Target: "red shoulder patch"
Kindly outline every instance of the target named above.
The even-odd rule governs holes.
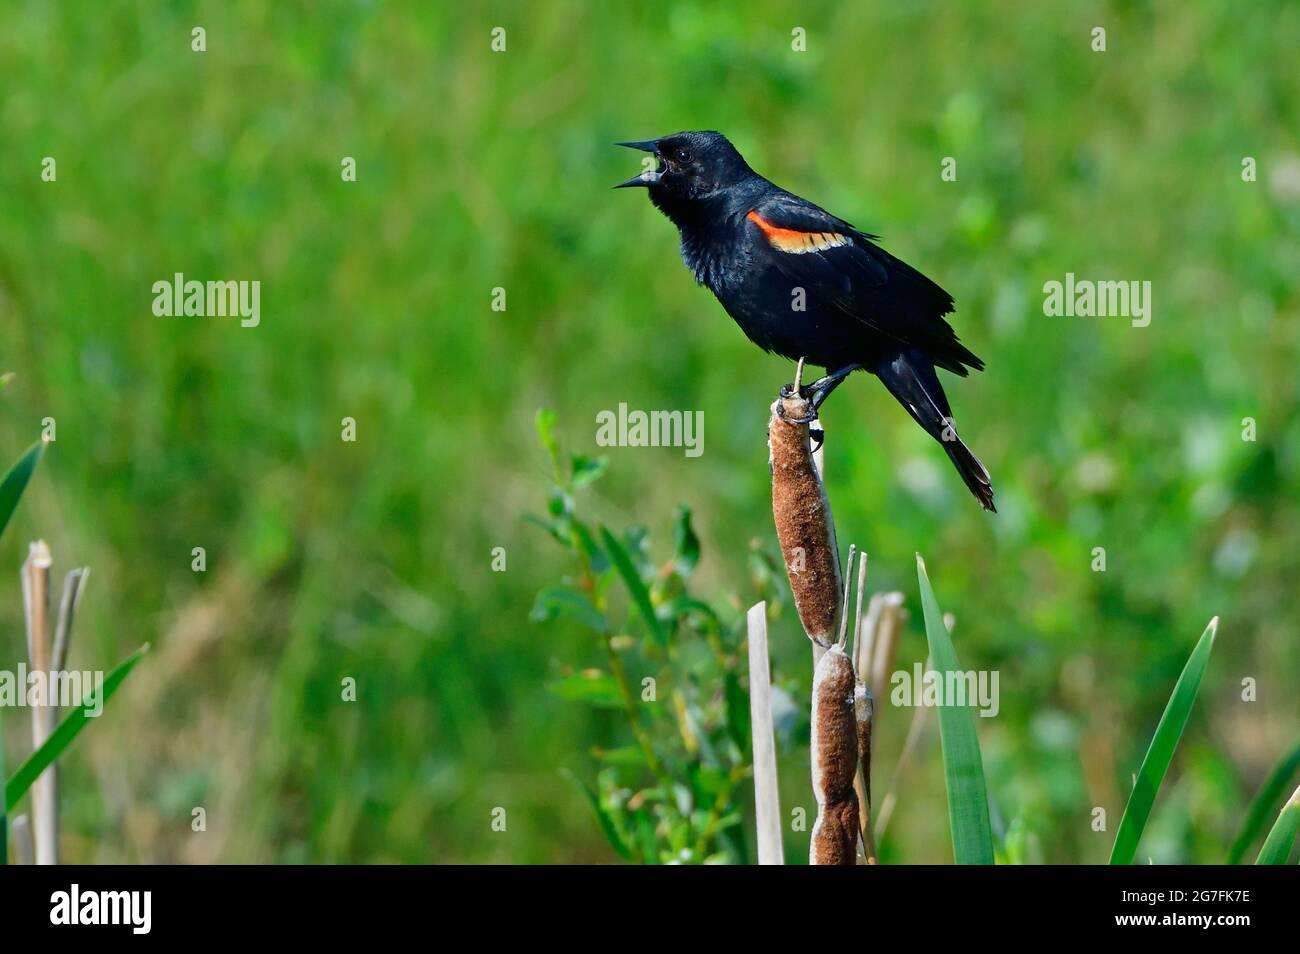
[[[851,239],[843,234],[832,232],[808,232],[783,228],[772,224],[763,218],[755,211],[751,210],[746,217],[758,226],[772,246],[778,250],[793,254],[803,254],[851,244]]]

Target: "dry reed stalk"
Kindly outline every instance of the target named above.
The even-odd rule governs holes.
[[[881,595],[879,612],[874,633],[874,643],[869,670],[870,676],[868,682],[875,698],[883,698],[894,666],[903,627],[908,617],[904,604],[904,597],[901,592],[891,591]]]
[[[889,673],[894,664],[899,639],[906,614],[903,608],[903,594],[896,591],[872,594],[865,617],[861,609],[865,580],[865,570],[860,570],[856,621],[859,631],[855,638],[854,662],[858,680],[854,695],[859,724],[860,771],[855,780],[855,787],[862,805],[861,822],[863,841],[863,862],[877,864],[873,828],[879,827],[879,818],[874,827],[871,820],[873,804],[871,792],[871,744],[879,710],[876,700],[885,698]],[[890,792],[881,807],[881,817],[887,817],[886,807],[892,813],[893,801]]]
[[[871,673],[874,648],[884,594],[874,592],[870,598],[866,615],[860,621],[860,632],[855,641],[854,661],[855,669],[861,679],[863,673]],[[874,686],[870,679],[866,679],[867,684],[874,690]],[[858,599],[860,605],[861,591]]]
[[[904,744],[890,781],[890,786],[881,802],[875,825],[875,832],[878,839],[883,840],[897,803],[897,788],[900,777],[918,745],[926,727],[926,707],[916,707],[908,731]]]
[[[54,671],[61,671],[65,669],[70,644],[73,621],[80,601],[83,586],[90,572],[89,567],[81,567],[69,571],[65,577],[54,641],[52,658]]]
[[[800,392],[801,363],[794,387],[774,402],[768,429],[769,461],[773,484],[773,512],[778,537],[799,618],[809,638],[823,649],[831,645],[840,613],[839,593],[843,584],[831,509],[811,445],[810,424],[817,413]]]
[[[22,567],[22,577],[27,640],[31,671],[45,673],[45,689],[32,705],[32,729],[33,751],[38,750],[53,731],[57,717],[57,710],[51,698],[53,659],[49,628],[49,580],[52,561],[48,545],[38,540],[30,545],[28,557]],[[51,764],[31,786],[32,797],[31,810],[35,850],[36,864],[57,864],[58,819],[57,812],[57,768]]]
[[[11,832],[14,845],[15,863],[21,865],[30,865],[34,863],[34,850],[32,832],[29,817],[25,814],[16,816],[13,820]]]
[[[779,801],[779,792],[773,716],[771,705],[770,659],[767,639],[766,602],[760,602],[749,609],[746,619],[750,678],[749,683],[753,748],[753,766],[755,793],[758,860],[759,865],[780,865],[784,863]]]

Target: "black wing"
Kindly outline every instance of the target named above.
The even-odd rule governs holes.
[[[877,237],[861,231],[815,205],[788,193],[776,193],[762,200],[748,215],[751,226],[759,230],[774,252],[774,259],[784,275],[839,311],[904,344],[922,347],[936,365],[965,376],[967,365],[981,371],[984,363],[960,343],[955,333],[943,316],[953,311],[953,298],[934,282],[871,242]]]

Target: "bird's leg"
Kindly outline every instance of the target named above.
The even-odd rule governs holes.
[[[804,366],[805,362],[803,358],[800,358],[797,363],[794,382],[791,384],[783,385],[780,390],[780,398],[786,398],[792,396],[801,396],[801,385]]]
[[[855,370],[863,370],[865,366],[859,363],[853,363],[830,373],[807,386],[807,397],[816,412],[837,386]]]

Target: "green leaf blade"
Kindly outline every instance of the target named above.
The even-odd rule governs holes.
[[[1300,831],[1300,789],[1297,789],[1280,813],[1277,820],[1268,835],[1256,861],[1256,865],[1283,865],[1287,864],[1292,848]]]
[[[599,634],[607,634],[608,628],[605,618],[586,594],[571,587],[554,586],[545,588],[538,593],[533,608],[530,613],[530,619],[535,622],[548,622],[562,618],[570,618],[587,628]]]
[[[603,806],[597,793],[568,769],[561,769],[561,774],[577,788],[584,798],[595,817],[602,832],[611,846],[619,856],[625,860],[632,860],[632,851],[624,840],[613,819]]]
[[[964,706],[941,705],[938,712],[954,859],[957,864],[994,864],[995,858],[986,785],[974,719],[970,709]],[[940,674],[961,671],[955,651],[921,559],[918,553],[918,574],[926,632],[933,668]]]
[[[611,675],[599,670],[591,669],[568,675],[546,684],[548,691],[559,698],[572,702],[582,703],[598,708],[616,709],[622,707],[624,703],[618,683]]]
[[[601,527],[601,536],[605,549],[628,590],[634,604],[644,619],[656,643],[663,648],[668,647],[668,637],[654,609],[649,593],[625,547],[607,528]]]
[[[674,564],[678,573],[684,577],[689,576],[697,566],[700,556],[700,542],[692,524],[692,511],[688,505],[678,505],[674,527]]]
[[[1226,862],[1231,865],[1240,863],[1250,845],[1254,843],[1264,831],[1277,803],[1281,800],[1289,784],[1300,769],[1300,745],[1296,745],[1270,772],[1250,806],[1245,820],[1240,831],[1232,843]]]
[[[574,455],[571,459],[571,486],[575,489],[589,485],[600,479],[606,472],[608,468],[608,458],[603,456],[595,457],[589,457],[585,455]]]
[[[558,477],[560,471],[560,458],[559,443],[556,434],[557,416],[553,409],[545,408],[539,408],[535,417],[535,427],[539,442],[546,452],[553,469]]]
[[[1140,839],[1157,795],[1194,705],[1211,653],[1218,623],[1217,616],[1210,621],[1185,665],[1158,724],[1138,773],[1117,832],[1110,859],[1111,865],[1130,864],[1135,857]]]
[[[56,760],[78,735],[88,722],[97,717],[88,714],[92,708],[84,703],[68,713],[41,747],[28,758],[6,782],[4,803],[10,812],[40,774]],[[117,689],[148,650],[150,645],[146,643],[120,663],[105,677],[99,706],[105,707]]]
[[[2,535],[44,451],[44,442],[39,441],[30,447],[5,476],[0,485],[0,535]]]

